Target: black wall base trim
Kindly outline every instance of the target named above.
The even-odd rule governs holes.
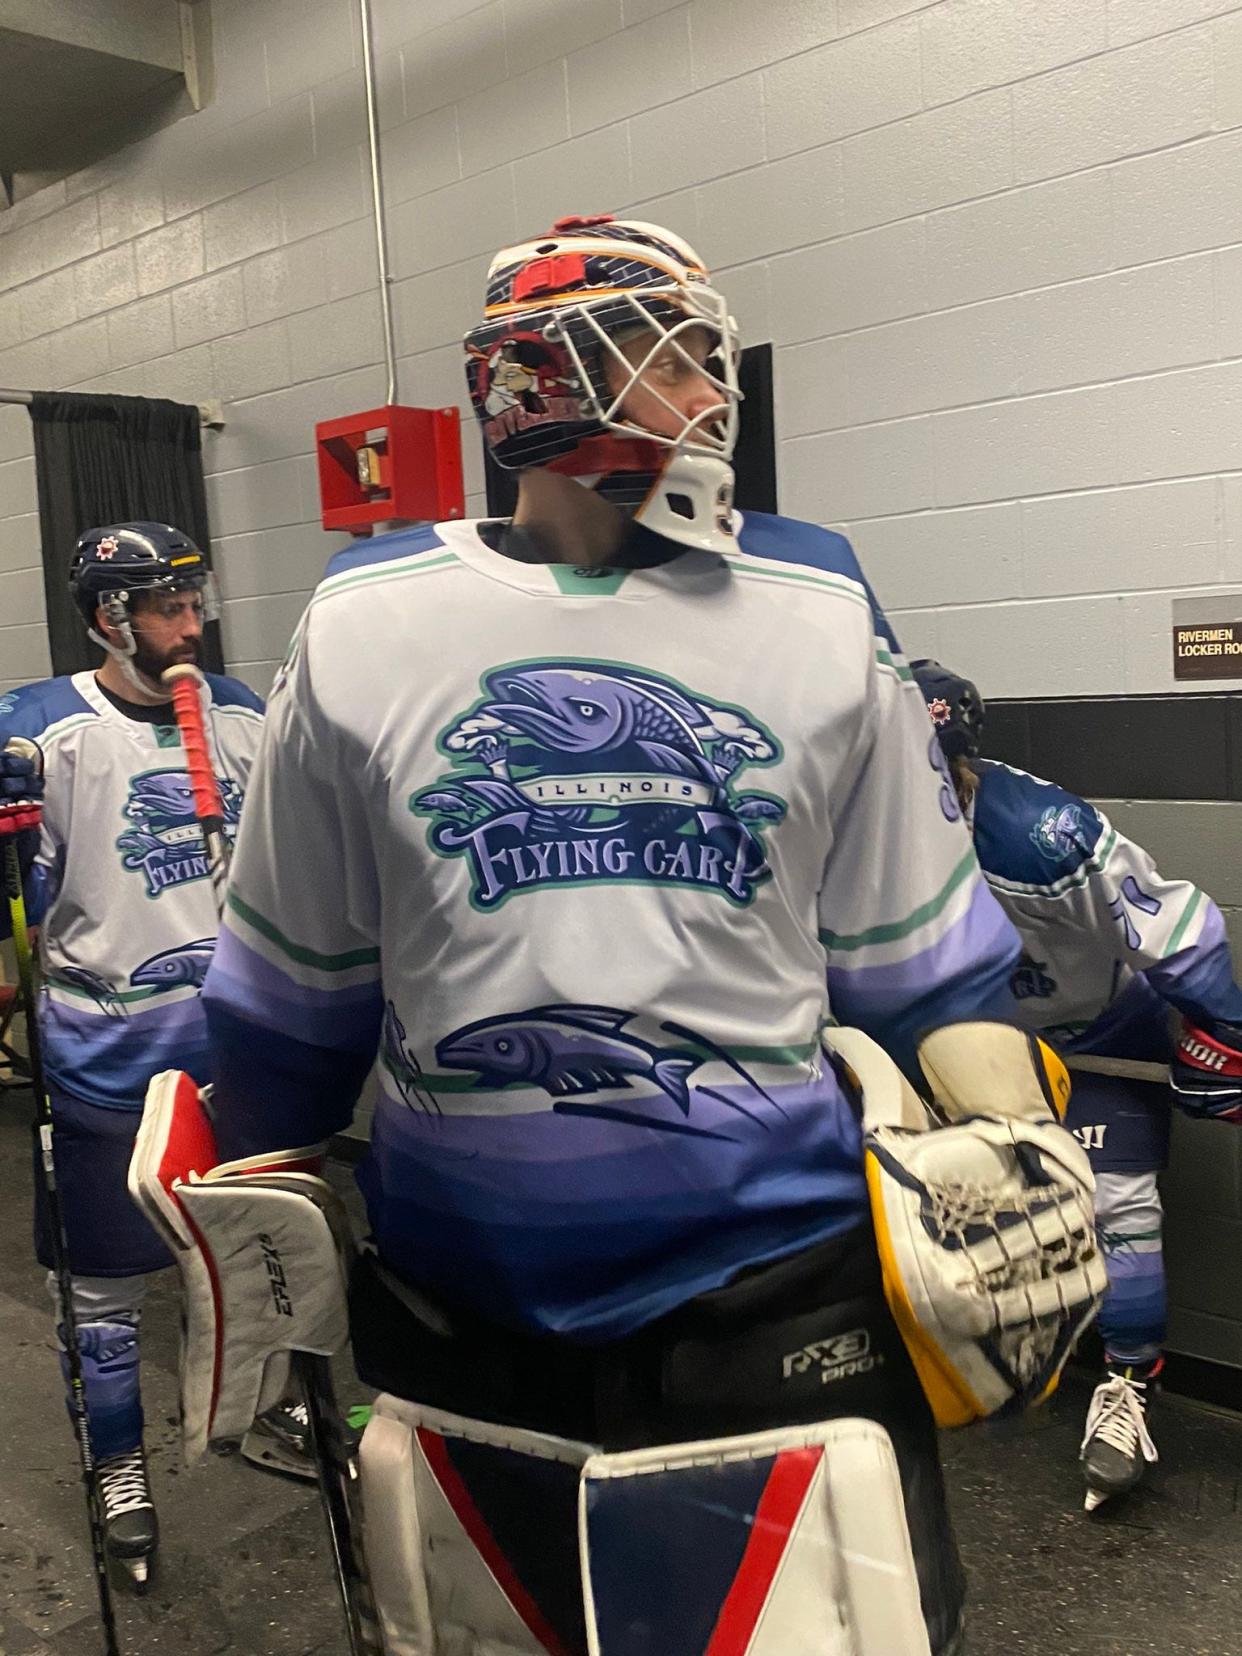
[[[1235,1412],[1242,1411],[1242,1370],[1225,1363],[1174,1352],[1166,1352],[1165,1366],[1159,1381],[1162,1390],[1199,1402]],[[1071,1359],[1072,1367],[1090,1379],[1099,1378],[1104,1366],[1103,1343],[1093,1326],[1082,1338]]]
[[[1096,798],[1242,800],[1242,691],[1226,693],[988,701],[983,744],[984,755],[1010,764],[1083,795]]]

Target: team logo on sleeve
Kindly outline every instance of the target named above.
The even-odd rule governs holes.
[[[1082,845],[1082,810],[1078,805],[1050,806],[1045,809],[1030,832],[1030,840],[1044,857],[1052,861],[1059,861]]]
[[[505,666],[484,676],[482,698],[439,734],[438,747],[454,764],[451,773],[409,795],[409,810],[431,818],[430,843],[438,855],[466,857],[473,871],[472,902],[486,911],[519,892],[569,884],[623,882],[676,885],[716,892],[744,907],[770,873],[763,833],[783,820],[787,804],[769,793],[738,790],[738,778],[747,767],[777,763],[783,754],[777,738],[741,707],[719,704],[667,679],[624,665],[577,661],[540,661]]]
[[[191,784],[185,770],[162,770],[144,773],[131,779],[128,799],[123,814],[131,825],[116,841],[124,869],[143,872],[148,897],[154,898],[167,889],[207,877],[209,871],[202,831],[195,814]],[[220,777],[219,784],[225,819],[224,835],[231,844],[240,815],[243,793],[233,780]]]

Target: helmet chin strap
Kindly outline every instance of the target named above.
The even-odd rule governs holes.
[[[125,642],[124,649],[114,645],[93,627],[88,627],[88,637],[103,648],[109,657],[116,662],[127,681],[145,697],[154,694],[164,694],[164,687],[141,674],[134,663],[137,647],[130,624],[127,619],[124,623],[115,623]]]

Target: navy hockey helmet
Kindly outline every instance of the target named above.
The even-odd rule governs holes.
[[[925,700],[946,758],[964,757],[970,759],[979,755],[986,707],[974,683],[953,673],[932,659],[921,659],[909,662],[911,669]]]
[[[93,629],[97,607],[111,597],[117,624],[123,624],[132,597],[147,591],[196,589],[203,590],[208,619],[213,619],[214,594],[206,557],[188,535],[169,524],[141,521],[88,529],[76,542],[69,573],[69,589],[88,629]]]
[[[467,377],[472,403],[495,462],[507,468],[543,467],[582,479],[662,535],[711,550],[732,550],[732,460],[740,401],[736,326],[697,253],[682,239],[658,226],[603,216],[562,218],[549,233],[501,250],[489,269],[484,321],[466,335]],[[671,348],[718,392],[720,401],[687,418],[648,381],[644,385],[683,422],[674,435],[656,434],[622,416],[622,405],[657,356]],[[686,349],[685,336],[694,329],[708,331],[708,361],[698,362]],[[619,347],[630,337],[649,334],[653,342],[641,361],[634,364]]]

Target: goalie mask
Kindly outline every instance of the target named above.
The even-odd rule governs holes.
[[[467,376],[472,402],[493,458],[504,468],[544,467],[577,478],[663,536],[707,551],[733,551],[731,458],[738,430],[737,329],[697,254],[681,239],[657,226],[605,217],[560,219],[548,235],[500,251],[489,270],[485,321],[466,336]],[[697,413],[688,414],[660,389],[659,376],[688,373],[711,392]],[[637,393],[661,406],[662,433],[638,423],[625,406]]]

